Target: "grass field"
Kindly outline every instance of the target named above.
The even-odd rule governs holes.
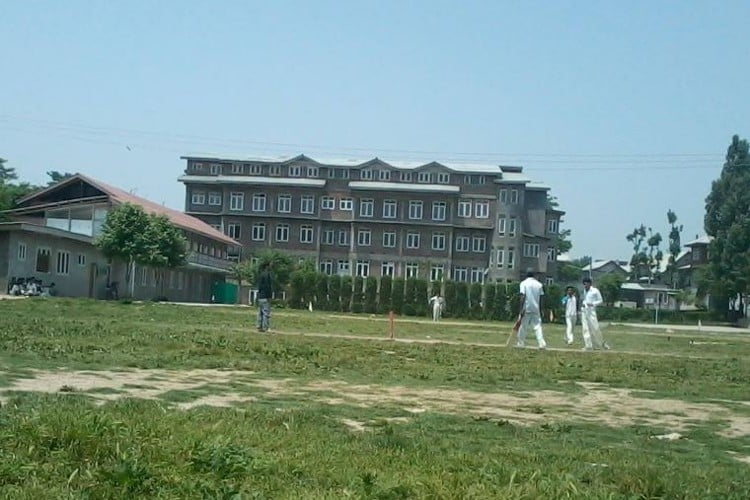
[[[507,348],[509,323],[396,319],[396,341],[387,340],[387,321],[380,316],[274,311],[272,336],[254,332],[254,310],[246,308],[107,303],[59,299],[0,302],[0,498],[400,498],[644,498],[747,499],[750,491],[750,335],[739,333],[679,332],[609,326],[604,332],[614,351],[586,353],[564,347],[562,325],[544,325],[550,351]]]

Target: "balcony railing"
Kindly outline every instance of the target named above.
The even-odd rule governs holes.
[[[229,270],[232,265],[232,261],[192,251],[188,253],[186,259],[188,264],[194,264],[211,267],[224,270]]]

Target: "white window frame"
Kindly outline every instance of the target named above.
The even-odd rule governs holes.
[[[508,202],[508,189],[504,188],[499,190],[499,203],[505,206]]]
[[[412,263],[406,263],[405,270],[405,279],[418,279],[419,275],[419,264],[411,262]]]
[[[302,195],[300,203],[300,214],[315,214],[315,195]]]
[[[437,174],[437,183],[440,184],[449,184],[450,182],[450,173],[444,172]]]
[[[210,191],[208,194],[208,205],[213,206],[218,206],[222,205],[222,193],[217,191]]]
[[[499,215],[498,217],[497,230],[498,234],[502,236],[506,235],[507,227],[507,216],[505,215]]]
[[[447,213],[447,203],[442,201],[436,201],[432,203],[432,221],[445,221]]]
[[[540,254],[540,247],[539,243],[524,243],[523,248],[523,257],[528,258],[538,258]]]
[[[301,177],[302,175],[302,167],[299,165],[293,165],[288,167],[289,178],[290,177]]]
[[[453,280],[457,282],[468,282],[468,277],[469,275],[468,268],[463,266],[458,266],[453,268]]]
[[[277,196],[277,213],[292,213],[292,194],[281,194]]]
[[[445,233],[441,232],[433,232],[431,240],[431,249],[434,251],[444,251],[446,247],[446,237]]]
[[[325,229],[322,234],[322,239],[321,244],[326,245],[334,245],[336,240],[335,235],[335,230],[329,229]]]
[[[489,201],[476,201],[475,204],[475,217],[481,219],[485,219],[489,218],[490,206]]]
[[[412,182],[413,177],[412,172],[401,172],[400,177],[401,182]]]
[[[360,180],[372,180],[373,178],[373,170],[369,168],[365,168],[360,171]]]
[[[339,209],[342,211],[352,211],[353,209],[353,199],[351,198],[341,198],[339,201]]]
[[[338,233],[338,237],[337,241],[338,246],[349,246],[350,244],[349,239],[350,241],[350,232],[347,230],[339,230]]]
[[[432,175],[428,172],[418,172],[417,175],[417,182],[419,183],[426,184],[430,184]]]
[[[252,197],[252,212],[266,212],[267,197],[265,193],[255,193]]]
[[[337,169],[338,172],[337,177],[338,178],[346,180],[346,179],[350,179],[350,170],[345,168],[340,168],[342,169]]]
[[[289,240],[290,229],[290,225],[285,223],[281,223],[276,225],[275,232],[275,242],[288,242]]]
[[[549,246],[547,249],[547,261],[550,262],[555,262],[557,257],[556,252],[556,248],[553,246]]]
[[[507,251],[507,267],[512,270],[515,266],[515,249],[510,247]]]
[[[318,178],[319,176],[319,167],[315,166],[307,166],[306,169],[306,176],[309,178]]]
[[[210,164],[210,174],[213,175],[220,175],[221,173],[221,165],[219,164],[214,163]]]
[[[349,260],[338,260],[337,265],[337,274],[343,276],[351,276],[351,264]]]
[[[269,176],[281,176],[281,171],[282,173],[281,166],[279,165],[270,165],[269,168]]]
[[[442,281],[444,277],[445,273],[445,266],[441,264],[433,264],[430,269],[430,281]]]
[[[369,277],[370,265],[370,260],[357,260],[356,265],[356,276],[365,277]]]
[[[228,223],[226,227],[227,228],[226,235],[235,240],[239,240],[241,236],[241,223]]]
[[[261,175],[262,173],[262,165],[260,164],[250,164],[249,169],[249,173],[252,175]]]
[[[244,202],[245,194],[242,192],[230,192],[230,211],[244,211]]]
[[[372,240],[372,231],[369,229],[359,229],[357,235],[357,245],[361,247],[367,247],[371,246]]]
[[[70,252],[62,250],[58,250],[56,253],[56,270],[55,274],[60,275],[70,275]]]
[[[547,233],[552,234],[557,234],[559,230],[559,223],[558,219],[551,219],[547,221]]]
[[[472,252],[477,253],[484,253],[486,250],[486,238],[483,236],[473,236],[472,239]]]
[[[395,248],[397,239],[396,232],[388,231],[383,232],[382,244],[383,248]]]
[[[19,242],[18,245],[17,256],[17,260],[20,261],[26,261],[26,259],[28,252],[28,246],[23,242]]]
[[[332,275],[333,273],[333,260],[329,259],[324,260],[320,261],[319,268],[321,273],[328,275]]]
[[[421,220],[423,215],[423,202],[420,200],[409,200],[409,220]]]
[[[554,278],[552,277],[545,277],[545,284],[548,286],[550,286],[554,284]]]
[[[321,209],[324,210],[333,210],[335,209],[336,201],[334,197],[330,196],[323,196],[321,199]]]
[[[240,175],[244,173],[244,169],[242,164],[240,163],[233,163],[231,169],[231,173],[234,175]]]
[[[517,217],[510,217],[509,221],[508,230],[508,236],[513,237],[515,236],[518,229]]]
[[[503,248],[498,248],[496,251],[496,267],[499,268],[503,268],[505,263],[504,261],[505,249]]]
[[[512,189],[510,192],[510,204],[518,204],[519,202],[519,190],[517,189]]]
[[[252,241],[265,241],[266,231],[266,224],[262,222],[257,222],[252,225],[251,237]]]
[[[205,192],[201,191],[193,191],[191,195],[191,204],[196,205],[204,205],[206,200],[206,197]]]
[[[469,272],[470,275],[468,280],[472,283],[483,283],[484,279],[484,269],[477,267],[472,267]]]
[[[384,219],[395,219],[397,216],[397,212],[398,208],[397,201],[393,200],[384,200],[383,203],[383,211],[382,211]]]
[[[384,276],[389,276],[393,277],[395,274],[395,262],[391,261],[381,262],[381,277]]]
[[[87,266],[86,265],[86,255],[82,253],[78,253],[80,254],[77,254],[77,265],[83,267]]]
[[[312,244],[314,240],[314,230],[312,225],[301,225],[299,235],[299,240],[301,244]]]
[[[372,218],[374,215],[374,199],[360,199],[359,206],[359,216],[362,217]]]
[[[391,171],[389,170],[379,170],[378,173],[378,179],[381,181],[390,181],[391,179]]]
[[[406,239],[406,249],[419,249],[421,241],[421,234],[418,232],[407,232]]]
[[[456,251],[464,253],[470,251],[471,243],[469,236],[456,236]]]
[[[472,214],[472,207],[473,203],[469,200],[460,200],[458,203],[457,216],[460,218],[470,218]]]

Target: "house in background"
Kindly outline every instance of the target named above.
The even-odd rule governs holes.
[[[616,260],[596,260],[582,268],[582,277],[591,277],[594,284],[600,278],[608,274],[616,274],[621,276],[623,280],[627,280],[630,270],[630,266],[626,261]]]
[[[14,278],[37,278],[47,285],[55,283],[59,296],[105,298],[107,286],[114,282],[119,282],[120,295],[124,295],[127,289],[125,264],[109,262],[93,244],[95,237],[99,235],[109,210],[118,205],[128,203],[140,206],[148,213],[166,216],[173,225],[181,229],[190,246],[185,267],[167,272],[164,283],[157,287],[155,270],[136,264],[134,298],[146,300],[163,295],[172,301],[199,302],[210,302],[214,283],[223,283],[231,265],[227,257],[228,247],[238,245],[235,241],[198,219],[147,200],[83,175],[77,174],[69,178],[19,200],[14,209],[5,212],[11,221],[0,223],[0,293],[5,293]]]

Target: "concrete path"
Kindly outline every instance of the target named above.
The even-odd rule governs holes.
[[[620,326],[641,329],[683,331],[699,332],[703,334],[720,333],[726,333],[745,334],[750,333],[750,329],[746,328],[727,326],[705,325],[701,326],[695,325],[652,324],[646,323],[620,323],[612,322],[611,326]]]

